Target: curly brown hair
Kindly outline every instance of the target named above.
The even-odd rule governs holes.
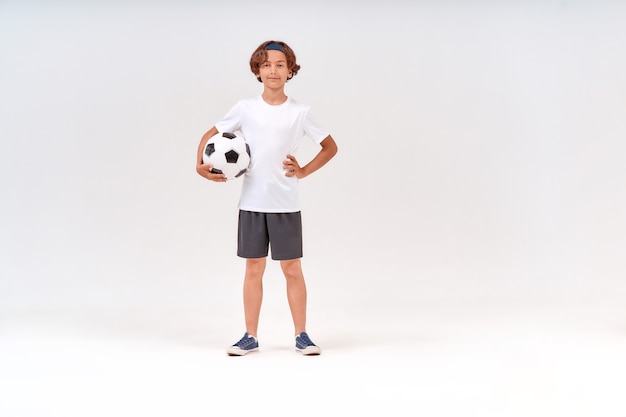
[[[268,45],[273,44],[279,45],[280,49],[279,50],[284,53],[287,59],[287,67],[292,73],[290,79],[297,74],[301,67],[296,61],[296,57],[294,51],[285,42],[274,40],[269,40],[259,45],[252,54],[250,60],[250,68],[253,74],[258,75],[260,71],[259,69],[262,64],[267,61],[267,55]],[[262,82],[261,78],[257,77],[258,82]],[[269,49],[279,49],[274,47]]]

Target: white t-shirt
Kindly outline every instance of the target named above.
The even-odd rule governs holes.
[[[312,114],[309,106],[288,98],[285,102],[279,105],[271,105],[265,102],[261,96],[239,100],[226,114],[223,119],[215,124],[218,132],[241,132],[250,148],[251,162],[248,171],[244,174],[241,194],[238,207],[242,210],[271,213],[300,211],[300,201],[297,177],[286,177],[283,164],[287,154],[293,155],[301,141],[306,136],[319,145],[329,134],[328,130],[321,126]]]

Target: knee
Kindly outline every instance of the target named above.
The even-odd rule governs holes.
[[[254,258],[252,259],[247,259],[246,264],[246,271],[247,275],[258,276],[263,275],[266,263],[265,258]]]
[[[281,261],[281,267],[285,276],[285,278],[290,279],[296,279],[302,277],[301,264],[299,259],[291,260]]]

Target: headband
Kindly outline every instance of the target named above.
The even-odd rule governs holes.
[[[274,42],[269,44],[265,47],[265,50],[275,50],[283,52],[282,48],[280,44]]]

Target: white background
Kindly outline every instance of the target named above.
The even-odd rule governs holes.
[[[410,411],[427,415],[544,415],[625,416],[626,405],[617,398],[625,391],[626,199],[626,3],[619,1],[389,1],[385,2],[211,1],[4,1],[0,1],[0,246],[0,386],[7,397],[0,401],[0,414],[9,416],[104,415],[208,415],[218,404],[234,412],[248,395],[252,410],[289,414],[297,406],[323,414],[333,398],[338,411]],[[195,174],[196,148],[201,136],[239,99],[261,93],[262,88],[248,68],[249,56],[259,43],[271,39],[283,40],[295,49],[302,70],[286,87],[288,95],[311,105],[339,144],[339,155],[320,171],[302,182],[305,253],[303,265],[309,288],[309,332],[325,352],[315,365],[292,356],[291,325],[281,274],[275,263],[268,266],[260,331],[261,353],[241,360],[226,357],[223,350],[243,333],[241,286],[244,262],[235,256],[237,183],[213,184]],[[304,161],[317,149],[305,143],[298,155]]]

